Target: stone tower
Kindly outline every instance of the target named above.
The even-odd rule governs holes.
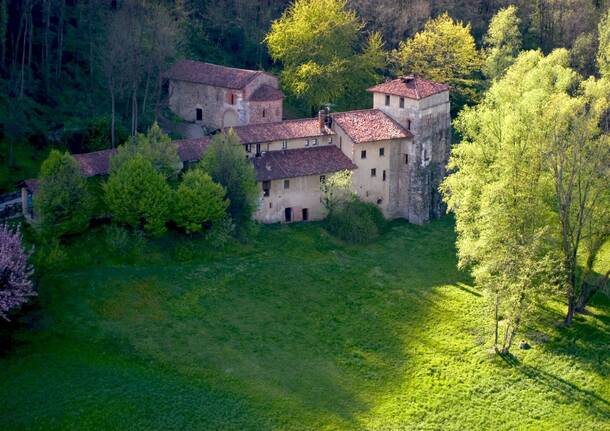
[[[413,223],[421,224],[443,215],[445,211],[438,188],[445,175],[451,142],[451,124],[449,94],[449,86],[410,75],[380,84],[369,89],[373,94],[373,102],[374,108],[381,110],[413,134],[413,137],[403,150],[400,162],[399,186],[394,198],[398,200],[400,215]]]

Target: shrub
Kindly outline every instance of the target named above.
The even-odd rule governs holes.
[[[33,271],[28,262],[29,254],[26,253],[22,245],[22,238],[19,228],[11,229],[5,225],[0,225],[0,316],[8,321],[8,314],[12,311],[28,301],[29,297],[36,295],[31,278]]]
[[[70,233],[79,233],[86,229],[92,215],[93,201],[87,187],[86,179],[82,176],[78,163],[70,154],[52,150],[49,156],[42,165],[39,178],[40,182],[38,190],[34,197],[34,212],[37,218],[37,224],[41,232],[53,236],[59,236]]]
[[[384,228],[385,222],[383,215],[377,206],[373,204],[364,202],[356,198],[352,198],[337,205],[328,215],[325,222],[327,230],[344,241],[361,244],[370,242],[377,238],[380,231]]]
[[[223,219],[226,215],[226,211],[228,207],[229,203],[225,198],[225,189],[220,185],[213,182],[211,177],[201,169],[194,169],[185,173],[176,193],[175,208],[175,221],[177,225],[185,229],[187,233],[200,232],[204,226],[208,226]]]
[[[111,255],[123,258],[131,258],[142,254],[146,244],[146,241],[141,231],[137,230],[131,231],[122,227],[114,225],[109,225],[104,230],[104,240],[106,248]]]
[[[151,163],[142,156],[138,154],[120,166],[115,172],[111,173],[109,180],[104,186],[104,197],[109,210],[115,220],[133,227],[143,226],[145,230],[156,235],[162,234],[166,229],[165,225],[168,219],[172,192],[163,175],[155,171]]]
[[[246,226],[252,222],[252,215],[256,208],[259,191],[253,166],[245,157],[237,135],[232,131],[215,135],[201,163],[202,168],[211,176],[214,181],[225,187],[229,205],[228,210],[231,217],[235,223],[239,233],[243,233]]]

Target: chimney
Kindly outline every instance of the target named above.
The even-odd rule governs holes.
[[[407,75],[402,77],[403,82],[408,83],[409,83],[415,80],[415,76],[412,74]]]
[[[320,133],[323,134],[325,133],[326,119],[326,111],[325,109],[321,109],[320,111],[319,109],[318,117],[319,123]]]

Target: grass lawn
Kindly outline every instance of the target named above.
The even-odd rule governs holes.
[[[554,325],[565,311],[559,301],[540,310],[544,320],[527,334],[534,347],[527,351],[515,349],[515,360],[507,362],[489,352],[484,297],[456,267],[453,226],[448,218],[420,228],[397,221],[375,244],[349,247],[330,238],[318,224],[263,227],[251,243],[231,245],[227,251],[212,251],[204,241],[192,242],[186,253],[184,243],[169,238],[149,245],[145,257],[131,264],[120,264],[106,253],[95,233],[70,247],[71,266],[43,276],[38,301],[13,336],[10,348],[0,354],[0,428],[6,430],[45,429],[276,430],[523,429],[610,430],[610,301],[597,297],[587,316],[578,316],[572,328],[560,329]]]

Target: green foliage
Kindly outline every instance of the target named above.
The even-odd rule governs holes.
[[[595,59],[597,48],[597,41],[593,34],[589,33],[581,33],[576,39],[570,51],[570,66],[586,77],[588,77],[596,74]]]
[[[164,133],[156,122],[151,127],[146,134],[138,134],[134,143],[130,137],[123,145],[118,147],[116,155],[112,157],[110,167],[111,172],[117,171],[124,163],[132,158],[136,155],[140,155],[146,160],[150,162],[155,170],[168,178],[175,176],[180,171],[181,163],[176,146],[168,135]]]
[[[282,62],[284,68],[281,75],[284,86],[289,92],[305,101],[314,109],[328,102],[343,104],[354,94],[358,94],[380,78],[376,71],[384,65],[383,43],[379,34],[373,33],[361,53],[355,49],[363,25],[354,12],[346,7],[346,0],[296,0],[284,13],[280,19],[274,22],[265,40],[271,56],[276,61]]]
[[[481,59],[470,30],[470,24],[465,25],[455,21],[446,13],[437,18],[427,22],[423,30],[410,39],[401,43],[394,55],[397,62],[397,74],[407,74],[411,73],[423,76],[435,81],[452,85],[453,108],[457,109],[467,102],[471,102],[477,100],[477,89],[480,84],[478,74],[481,68]]]
[[[113,224],[105,227],[103,231],[103,235],[104,243],[108,251],[111,255],[119,257],[128,261],[133,261],[144,252],[146,244],[146,239],[140,230],[131,230]]]
[[[86,150],[90,152],[111,148],[111,118],[107,115],[100,115],[91,119],[89,123],[86,126]],[[128,132],[122,124],[120,124],[115,129],[116,140],[119,142],[123,142],[127,140],[128,136]]]
[[[221,221],[226,215],[226,211],[229,205],[229,201],[225,199],[225,189],[219,184],[213,182],[211,177],[201,169],[196,169],[190,170],[185,173],[175,195],[175,207],[173,213],[174,220],[177,225],[185,229],[187,233],[200,232],[203,228]]]
[[[162,174],[156,172],[151,163],[140,154],[136,154],[111,173],[108,181],[104,186],[105,202],[115,221],[134,227],[143,226],[146,231],[156,235],[164,233],[166,229],[165,225],[169,217],[172,194],[171,190]]]
[[[610,80],[610,10],[609,8],[598,24],[598,35],[599,39],[597,56],[596,58],[598,67],[600,74]]]
[[[354,196],[346,200],[339,202],[329,213],[325,221],[325,225],[328,231],[341,239],[350,243],[359,244],[369,243],[375,240],[383,229],[385,225],[385,220],[379,208],[375,204],[364,202]]]
[[[222,133],[214,136],[200,164],[204,171],[210,175],[214,182],[223,186],[226,190],[226,196],[229,201],[228,211],[231,218],[236,224],[238,232],[243,232],[244,227],[252,221],[252,216],[256,208],[259,192],[254,169],[252,164],[244,155],[244,151],[236,134],[231,130],[227,133]]]
[[[487,48],[485,54],[486,55],[483,66],[483,70],[486,76],[491,80],[501,77],[505,72],[514,62],[521,49],[522,43],[520,29],[519,31],[520,20],[517,14],[517,8],[512,5],[497,12],[490,22],[489,28],[484,40]]]
[[[39,186],[33,201],[35,215],[39,229],[45,234],[52,236],[58,236],[85,231],[92,216],[93,202],[88,190],[85,178],[81,174],[78,162],[69,154],[53,150],[42,165],[39,176]]]
[[[353,194],[351,190],[352,186],[352,180],[353,172],[349,170],[343,170],[345,171],[340,171],[328,176],[325,181],[321,183],[320,187],[322,194],[322,202],[327,211],[330,212],[334,209],[341,203],[352,198]]]

